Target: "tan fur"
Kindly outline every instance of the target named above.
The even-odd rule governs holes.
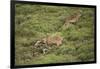
[[[64,25],[62,27],[63,30],[69,27],[70,24],[75,24],[79,19],[81,15],[80,13],[74,13],[74,14],[66,18]]]
[[[80,13],[74,13],[73,15],[67,18],[66,19],[65,24],[72,23],[74,23],[78,21],[81,15]]]
[[[49,44],[47,45],[57,44],[55,45],[60,46],[62,43],[63,38],[59,35],[52,36],[48,35],[47,37],[42,40],[43,42]]]

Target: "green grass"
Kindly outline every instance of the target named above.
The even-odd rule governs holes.
[[[81,16],[79,20],[75,25],[71,24],[69,28],[65,30],[59,30],[60,27],[64,24],[65,20],[65,18],[71,15],[75,12],[77,12],[77,7],[67,7],[62,6],[60,7],[56,6],[38,5],[20,4],[16,4],[16,9],[15,14],[16,12],[15,19],[15,63],[16,65],[39,64],[43,64],[58,63],[75,62],[93,61],[94,59],[94,32],[93,28],[94,30],[93,24],[94,26],[94,9],[92,8],[79,8],[81,11],[82,16]],[[54,44],[54,46],[53,48],[49,50],[46,54],[43,54],[41,51],[41,49],[36,49],[35,50],[34,45],[37,40],[39,40],[47,35],[47,33],[51,34],[57,34],[59,33],[64,39],[62,45],[57,48]],[[38,56],[33,56],[33,51],[35,53],[36,51],[37,55]]]

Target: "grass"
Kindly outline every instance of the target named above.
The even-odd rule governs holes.
[[[71,24],[68,29],[64,30],[59,30],[60,27],[64,24],[65,20],[65,18],[71,15],[75,12],[77,12],[77,7],[68,7],[62,6],[60,7],[56,6],[38,5],[20,4],[16,4],[16,9],[15,14],[16,12],[15,19],[15,64],[18,65],[41,64],[59,63],[74,62],[95,61],[94,60],[94,29],[94,9],[92,8],[84,8],[80,7],[81,13],[82,15],[78,21],[75,25]],[[34,47],[34,43],[38,40],[39,40],[47,35],[47,33],[52,34],[57,34],[59,33],[64,38],[63,42],[61,46],[57,47],[55,45],[51,46],[54,48],[52,48],[45,54],[41,53],[42,49],[35,49]],[[38,54],[34,56],[33,56],[33,52],[36,53]]]

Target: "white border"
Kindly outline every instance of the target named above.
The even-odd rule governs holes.
[[[10,0],[0,0],[0,69],[9,69],[10,65]],[[97,5],[97,13],[98,11],[97,16],[97,36],[98,34],[97,41],[98,39],[97,44],[97,64],[91,64],[77,65],[60,66],[47,67],[43,67],[33,68],[35,69],[99,69],[100,61],[100,49],[99,51],[100,47],[100,41],[99,43],[100,39],[100,35],[99,37],[100,33],[100,26],[99,28],[100,24],[100,18],[99,20],[100,16],[100,1],[98,0],[34,0],[35,1],[50,2],[62,3],[75,4],[93,5]],[[32,1],[33,1],[33,0],[29,0]],[[32,68],[28,68],[31,69],[32,69]]]

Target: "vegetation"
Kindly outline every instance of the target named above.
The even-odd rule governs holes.
[[[15,64],[17,65],[42,64],[59,63],[79,62],[94,61],[94,25],[94,9],[92,8],[87,8],[79,7],[81,8],[76,7],[58,6],[40,5],[20,4],[16,4],[15,15]],[[52,34],[56,34],[60,33],[63,38],[63,42],[58,48],[56,45],[52,45],[52,46],[44,55],[42,52],[43,48],[39,48],[41,47],[45,47],[45,45],[43,44],[38,46],[41,46],[38,48],[37,46],[35,49],[34,45],[36,42],[37,41],[45,37],[46,37],[47,33]],[[77,8],[81,10],[81,15],[82,15],[76,24],[70,24],[70,26],[65,30],[59,30],[59,29],[64,23],[66,19],[65,18],[71,15],[78,10],[77,9]],[[34,54],[36,55],[33,55]]]

